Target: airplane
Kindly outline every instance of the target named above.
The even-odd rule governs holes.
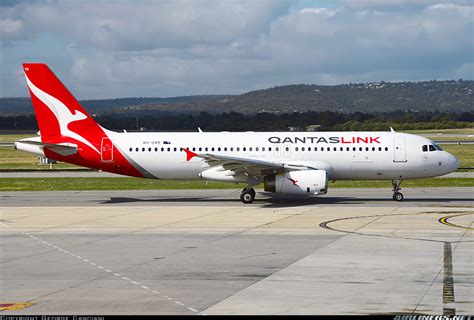
[[[458,159],[428,139],[417,135],[396,132],[392,129],[388,132],[201,132],[114,132],[101,127],[87,112],[47,66],[41,63],[23,63],[23,69],[40,131],[40,136],[22,139],[15,143],[15,148],[55,160],[122,175],[135,177],[166,180],[207,180],[246,184],[240,195],[240,200],[245,204],[252,203],[257,195],[253,187],[263,182],[265,191],[278,194],[315,196],[327,193],[329,180],[391,180],[393,187],[393,200],[403,201],[400,184],[404,180],[439,176],[455,171],[459,165]]]

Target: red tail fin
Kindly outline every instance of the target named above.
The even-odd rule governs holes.
[[[43,143],[39,143],[48,158],[111,172],[138,177],[154,177],[150,173],[138,165],[113,143],[115,133],[103,130],[84,109],[54,74],[47,65],[38,63],[24,63],[23,68],[34,108]],[[68,150],[63,150],[66,145]]]
[[[34,63],[26,63],[22,65],[30,93],[43,143],[44,142],[55,142],[73,139],[67,142],[79,142],[89,147],[99,154],[100,141],[104,134],[103,130],[97,124],[49,68],[46,64]]]

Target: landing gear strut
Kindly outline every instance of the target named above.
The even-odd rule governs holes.
[[[401,180],[392,180],[393,189],[391,190],[394,192],[393,195],[393,199],[397,201],[402,201],[404,197],[403,198],[403,194],[399,192],[401,190],[400,186],[401,182]]]
[[[240,196],[240,200],[245,204],[249,204],[253,202],[255,198],[256,193],[254,189],[252,187],[248,186],[249,187],[244,188],[241,193]]]

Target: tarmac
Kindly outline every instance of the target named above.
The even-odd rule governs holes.
[[[394,202],[388,189],[332,189],[323,198],[272,197],[260,192],[252,205],[240,204],[237,190],[113,191],[77,192],[0,192],[0,306],[18,304],[16,310],[1,311],[0,315],[55,314],[310,314],[434,314],[439,315],[474,314],[474,188],[404,188],[405,201]]]

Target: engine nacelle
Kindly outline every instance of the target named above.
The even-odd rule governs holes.
[[[266,176],[264,182],[264,190],[270,192],[283,194],[306,195],[318,195],[327,193],[328,183],[328,172],[324,170],[303,170],[299,171],[290,171],[285,173]]]

